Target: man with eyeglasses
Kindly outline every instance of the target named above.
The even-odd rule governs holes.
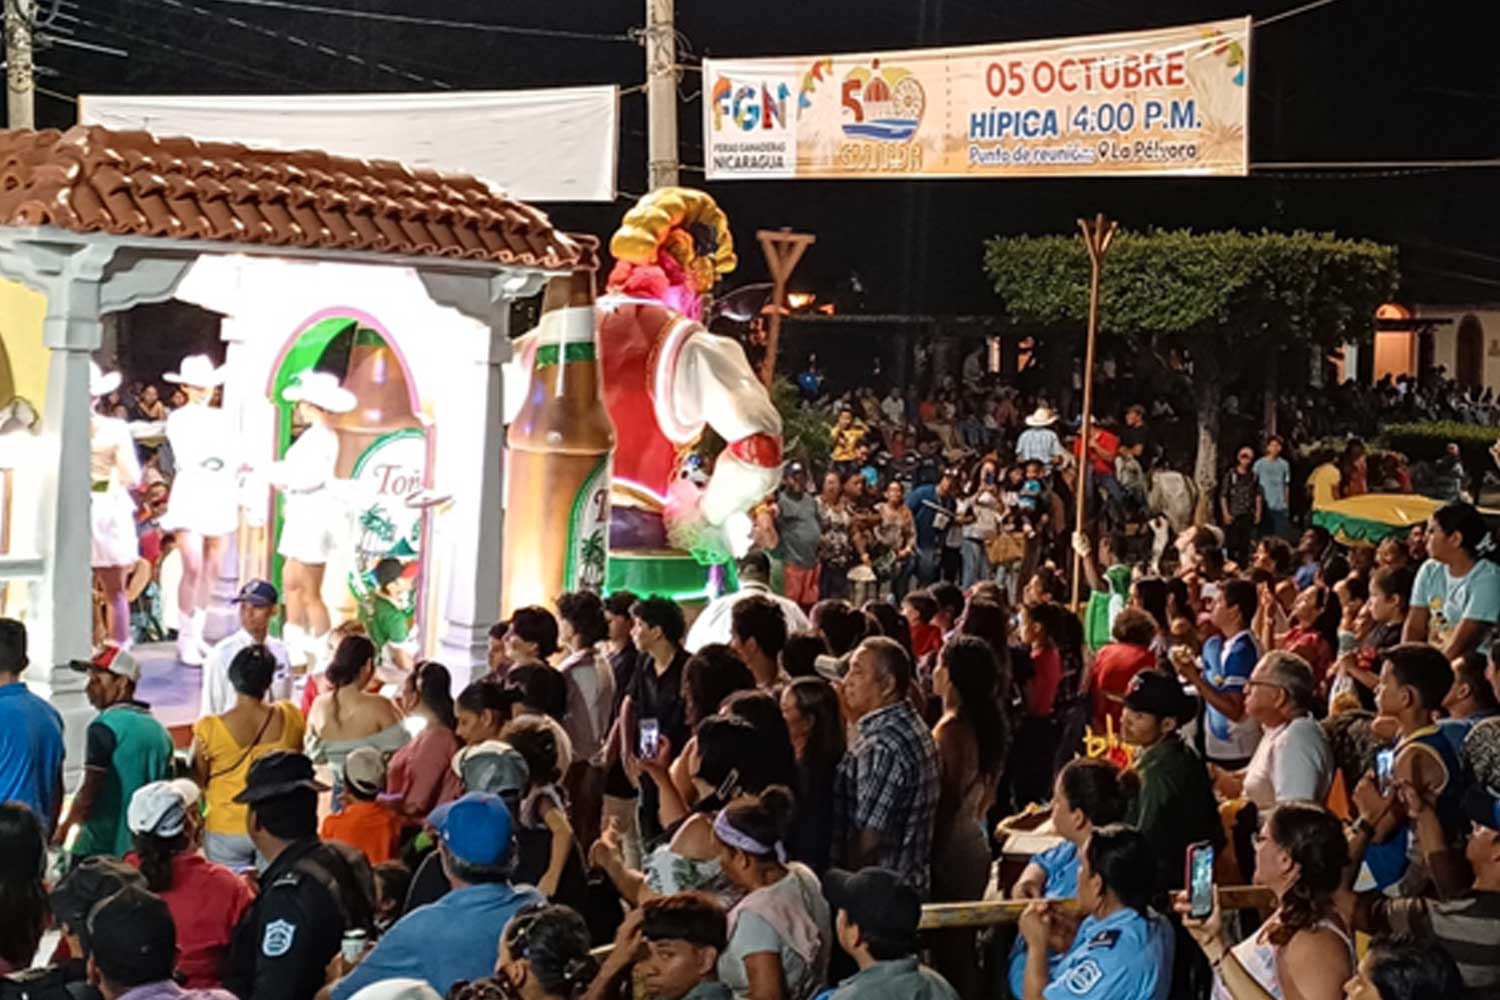
[[[1211,767],[1217,792],[1225,799],[1248,798],[1263,812],[1281,801],[1301,800],[1323,803],[1334,778],[1334,760],[1326,735],[1311,713],[1316,686],[1311,667],[1297,654],[1278,650],[1265,654],[1253,670],[1245,689],[1244,712],[1261,725],[1262,737],[1247,767],[1241,771],[1226,771]]]

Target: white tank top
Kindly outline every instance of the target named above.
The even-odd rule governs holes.
[[[1232,948],[1232,952],[1241,965],[1264,990],[1277,1000],[1283,1000],[1285,994],[1279,979],[1277,963],[1277,947],[1265,939],[1265,931],[1263,929]],[[1349,935],[1339,922],[1331,919],[1325,919],[1317,925],[1317,929],[1333,930],[1344,942],[1348,950],[1352,970],[1356,961],[1354,945]],[[1216,972],[1214,977],[1213,1000],[1234,1000],[1233,995],[1224,983],[1220,972]]]

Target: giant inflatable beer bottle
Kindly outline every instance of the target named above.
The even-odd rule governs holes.
[[[524,403],[508,430],[505,492],[502,614],[507,617],[514,608],[536,604],[551,605],[560,593],[575,590],[601,591],[605,580],[609,525],[609,496],[615,432],[603,401],[601,371],[597,357],[593,276],[588,270],[551,280],[545,292],[541,319],[532,339],[533,360]]]

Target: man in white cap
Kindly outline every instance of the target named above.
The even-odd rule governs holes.
[[[227,536],[238,527],[238,476],[241,464],[235,450],[236,436],[227,413],[211,405],[216,388],[223,383],[223,372],[205,355],[193,355],[182,360],[180,371],[163,374],[165,381],[181,386],[189,402],[167,416],[166,437],[172,452],[176,473],[162,527],[176,533],[176,546],[181,558],[182,574],[177,597],[179,610],[177,652],[180,663],[200,667],[204,661],[203,636],[212,582],[218,573]]]
[[[129,491],[140,483],[142,475],[133,437],[125,421],[93,412],[90,422],[91,510],[91,567],[110,607],[110,635],[117,644],[128,647],[131,637],[129,604],[125,591],[128,574],[140,558],[135,517],[136,505]],[[90,396],[95,401],[118,388],[122,376],[117,372],[103,373],[97,364],[90,361]]]
[[[170,779],[174,744],[165,728],[151,714],[148,705],[135,699],[135,691],[142,672],[133,655],[117,646],[108,645],[91,660],[70,662],[70,668],[88,675],[86,695],[99,714],[87,728],[83,781],[67,815],[54,834],[54,842],[62,846],[73,826],[80,830],[71,852],[75,859],[98,855],[122,856],[131,848],[126,809],[136,789],[151,782]]]
[[[285,560],[282,579],[287,605],[287,621],[282,635],[295,652],[318,659],[325,655],[326,637],[332,623],[321,593],[327,559],[345,539],[343,508],[329,487],[335,476],[340,444],[332,424],[333,416],[354,410],[356,397],[340,386],[334,374],[318,371],[301,372],[282,394],[282,400],[296,407],[295,422],[307,425],[303,432],[270,471],[268,480],[284,497],[283,519],[277,551]]]

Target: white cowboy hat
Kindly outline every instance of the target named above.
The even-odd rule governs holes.
[[[207,355],[198,354],[186,357],[179,365],[180,371],[165,373],[162,377],[166,382],[201,388],[216,388],[224,382],[223,368],[216,367]]]
[[[90,361],[90,396],[96,398],[109,394],[117,389],[121,383],[121,376],[119,372],[103,373],[100,367],[96,362]]]
[[[337,378],[330,373],[318,371],[306,371],[295,377],[294,382],[282,391],[282,399],[289,403],[305,402],[331,413],[345,413],[354,409],[358,402],[354,394],[341,387]]]
[[[1025,424],[1029,427],[1044,427],[1049,426],[1057,421],[1057,416],[1048,406],[1040,405],[1035,412],[1025,418]]]

